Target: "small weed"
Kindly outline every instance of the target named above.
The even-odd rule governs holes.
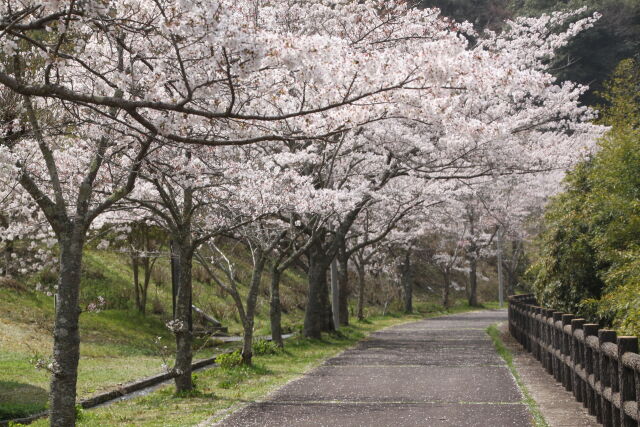
[[[198,389],[199,387],[199,380],[198,375],[194,374],[192,374],[192,385],[193,389]]]
[[[84,409],[80,404],[76,404],[75,407],[75,419],[79,421],[80,421],[84,420],[85,416]]]
[[[177,392],[174,393],[174,397],[177,398],[197,398],[204,397],[204,393],[196,388],[192,388],[194,389]]]
[[[345,339],[346,337],[346,336],[340,329],[333,331],[330,333],[333,338],[340,339]]]

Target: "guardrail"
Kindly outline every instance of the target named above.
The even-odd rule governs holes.
[[[537,358],[548,372],[580,401],[598,421],[608,427],[638,427],[640,422],[640,356],[638,348],[638,338],[634,336],[617,336],[615,331],[599,328],[599,324],[587,323],[585,319],[577,318],[573,315],[539,307],[533,295],[510,296],[508,313],[510,334]]]

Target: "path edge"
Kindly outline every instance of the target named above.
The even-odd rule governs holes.
[[[503,359],[515,381],[516,385],[523,395],[523,402],[527,407],[531,416],[532,426],[537,427],[550,427],[544,416],[542,411],[536,400],[534,399],[519,373],[513,361],[513,354],[510,348],[503,340],[501,336],[502,334],[500,326],[505,324],[505,322],[499,322],[488,327],[486,331],[490,337],[499,356]]]

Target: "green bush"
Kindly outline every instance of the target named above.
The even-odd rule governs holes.
[[[216,359],[217,364],[224,369],[229,369],[238,366],[242,365],[242,357],[240,352],[241,351],[237,350],[230,353],[226,353],[219,355]]]
[[[260,339],[255,341],[253,345],[253,353],[256,355],[271,355],[279,353],[281,349],[277,345],[277,344],[272,341],[262,340],[264,339]]]

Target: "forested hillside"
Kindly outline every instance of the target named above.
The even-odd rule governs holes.
[[[568,80],[590,86],[589,90],[582,98],[584,102],[590,105],[598,105],[604,101],[596,93],[602,90],[604,81],[608,79],[619,62],[623,59],[637,57],[640,47],[640,2],[633,0],[420,0],[421,7],[439,7],[446,16],[451,16],[458,20],[469,20],[479,29],[501,30],[505,19],[512,19],[519,16],[534,16],[569,9],[586,9],[585,13],[599,12],[602,16],[591,30],[577,35],[567,46],[559,50],[558,55],[549,63],[551,72],[561,80]]]

